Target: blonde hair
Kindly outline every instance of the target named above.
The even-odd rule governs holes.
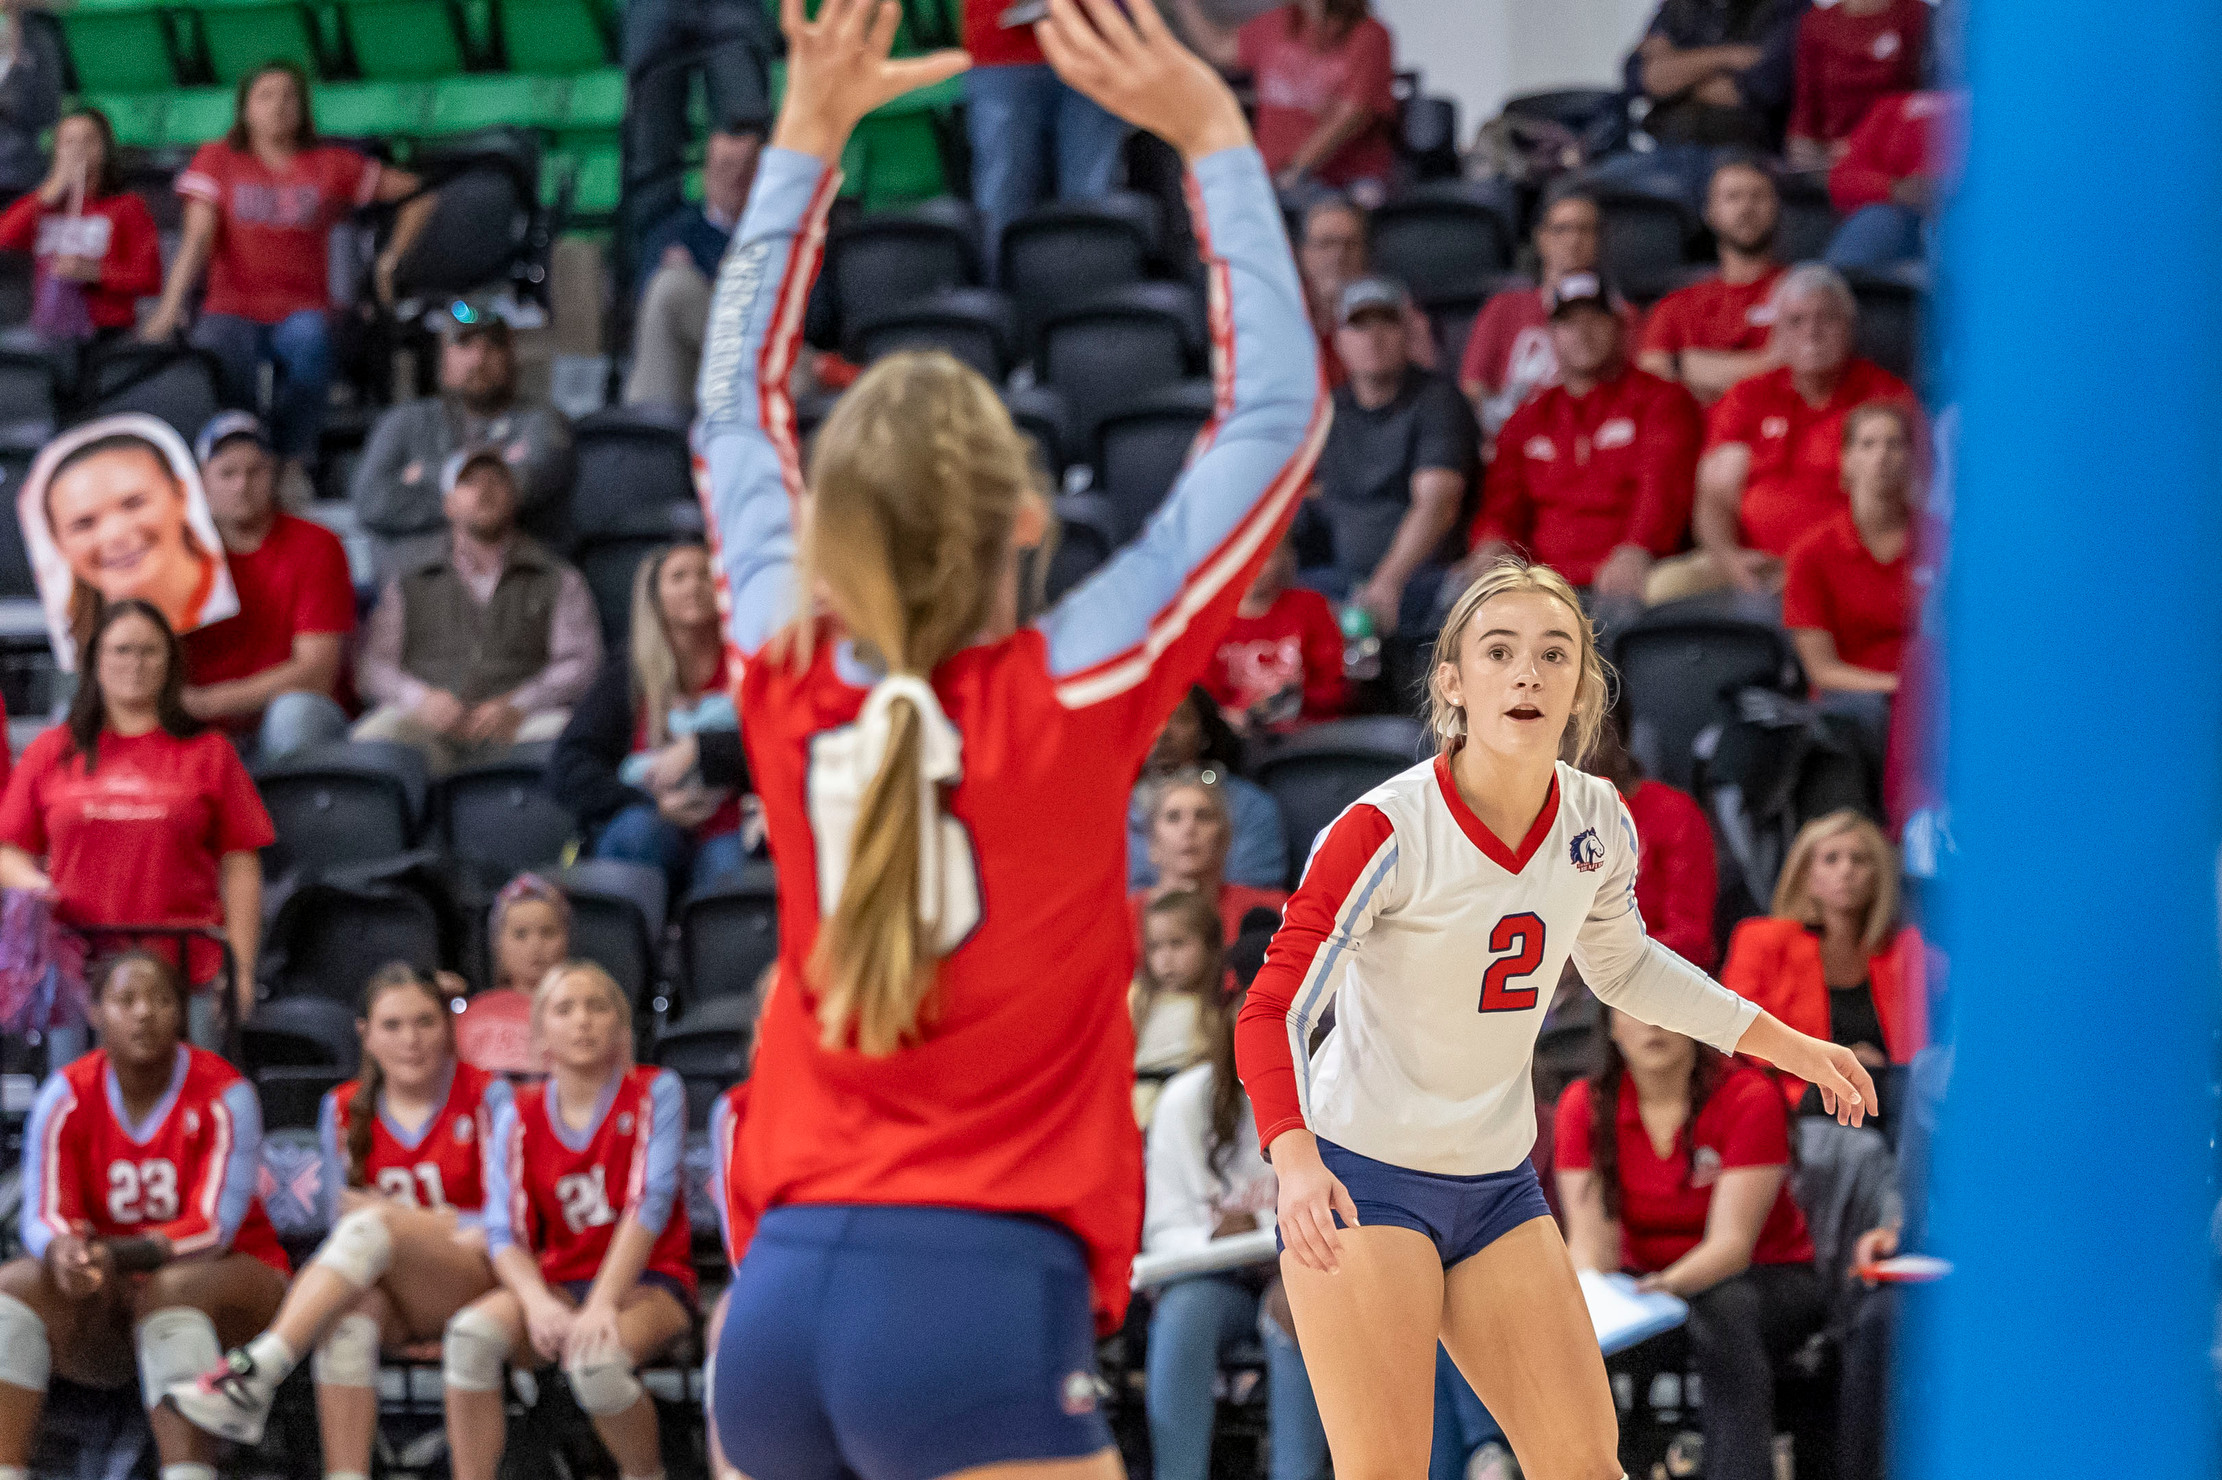
[[[1853,809],[1842,808],[1807,823],[1796,835],[1776,885],[1770,909],[1773,917],[1797,920],[1810,925],[1820,923],[1819,911],[1807,882],[1812,863],[1822,844],[1845,833],[1856,835],[1874,867],[1875,885],[1861,935],[1863,949],[1871,956],[1880,952],[1887,942],[1896,917],[1898,860],[1895,849],[1875,823]]]
[[[1200,940],[1207,950],[1200,1004],[1200,1019],[1209,1020],[1219,1008],[1225,969],[1224,925],[1215,904],[1193,890],[1176,890],[1150,901],[1143,912],[1143,947],[1129,1006],[1137,1027],[1146,1020],[1160,997],[1176,988],[1158,977],[1150,966],[1147,945],[1147,928],[1149,920],[1170,915]]]
[[[1555,598],[1571,613],[1580,649],[1580,676],[1568,726],[1560,748],[1561,757],[1575,766],[1583,765],[1592,750],[1609,706],[1608,670],[1597,643],[1594,630],[1573,587],[1553,568],[1507,556],[1492,564],[1453,604],[1436,641],[1428,685],[1430,731],[1437,737],[1439,753],[1452,754],[1464,741],[1468,732],[1465,711],[1446,697],[1442,687],[1443,666],[1455,667],[1463,636],[1484,604],[1501,595],[1531,592]]]
[[[670,712],[680,688],[679,660],[657,595],[658,582],[669,560],[684,551],[697,551],[707,556],[707,547],[696,541],[687,541],[660,548],[637,566],[632,589],[629,642],[633,693],[645,716],[647,746],[658,748],[670,742]]]
[[[1147,815],[1150,826],[1153,831],[1159,812],[1173,793],[1183,789],[1193,789],[1201,793],[1231,836],[1232,816],[1224,785],[1217,772],[1200,767],[1185,767],[1152,782],[1147,797]]]
[[[629,1068],[633,1062],[632,1029],[632,1006],[622,987],[606,969],[591,961],[574,958],[565,961],[550,969],[533,988],[529,1008],[529,1021],[532,1039],[536,1046],[545,1045],[543,1021],[547,1005],[559,985],[575,975],[587,978],[599,986],[612,1007],[620,1025],[618,1060],[621,1067]]]
[[[822,589],[841,626],[891,674],[924,677],[979,635],[991,617],[1021,506],[1040,497],[1027,443],[988,381],[944,352],[892,354],[869,369],[839,402],[817,435],[810,473],[810,513],[801,532],[798,598]],[[885,1055],[914,1037],[938,968],[938,945],[920,913],[920,715],[900,698],[891,707],[889,748],[858,809],[847,877],[821,928],[809,966],[818,989],[823,1044],[838,1048],[850,1037],[866,1055]],[[807,663],[808,622],[796,658]]]

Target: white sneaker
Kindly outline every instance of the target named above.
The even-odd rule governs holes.
[[[260,1440],[272,1405],[273,1391],[258,1379],[254,1361],[242,1350],[234,1350],[217,1366],[195,1378],[170,1385],[165,1393],[182,1416],[204,1431],[245,1444],[254,1444]]]

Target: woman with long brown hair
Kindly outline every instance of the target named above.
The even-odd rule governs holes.
[[[49,341],[122,335],[135,324],[137,299],[160,291],[161,271],[157,227],[143,199],[124,187],[112,125],[100,109],[82,105],[65,113],[55,128],[52,165],[44,181],[0,213],[0,247],[33,254],[36,274],[32,327]],[[73,295],[81,306],[82,320],[72,325],[67,301]]]

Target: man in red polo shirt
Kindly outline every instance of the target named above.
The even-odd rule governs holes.
[[[1561,373],[1559,383],[1539,391],[1504,423],[1472,535],[1472,552],[1462,573],[1468,582],[1510,546],[1554,568],[1578,587],[1589,587],[1595,614],[1609,625],[1638,611],[1653,562],[1680,549],[1688,526],[1702,426],[1700,412],[1687,390],[1629,364],[1618,303],[1594,273],[1568,274],[1549,295],[1550,331]]]
[[[1733,159],[1718,166],[1710,181],[1705,219],[1718,242],[1718,274],[1661,298],[1646,318],[1639,366],[1652,374],[1682,383],[1702,404],[1714,403],[1736,382],[1776,367],[1769,345],[1773,320],[1771,297],[1784,269],[1773,254],[1781,207],[1773,179],[1755,159]]]
[[[1602,217],[1596,199],[1579,188],[1561,186],[1547,193],[1533,235],[1542,279],[1538,286],[1513,288],[1492,295],[1477,314],[1458,373],[1460,387],[1474,405],[1486,436],[1493,438],[1510,415],[1538,388],[1556,381],[1559,371],[1543,299],[1566,274],[1598,272]],[[1637,328],[1632,308],[1621,309],[1631,338]]]
[[[338,702],[344,642],[355,626],[355,597],[344,552],[336,536],[319,524],[279,511],[274,500],[276,460],[261,423],[247,411],[226,411],[213,418],[197,437],[195,449],[209,503],[239,597],[239,614],[181,637],[186,673],[185,706],[195,717],[254,742],[254,759],[270,759],[310,745],[345,738],[349,720]]]
[[[1845,413],[1871,400],[1914,402],[1907,385],[1881,368],[1853,355],[1857,308],[1848,287],[1834,269],[1809,263],[1787,272],[1776,291],[1773,345],[1780,367],[1738,383],[1711,410],[1706,450],[1699,466],[1694,526],[1699,555],[1659,567],[1646,594],[1655,603],[1727,587],[1744,596],[1771,600],[1783,583],[1783,558],[1795,543],[1845,507],[1838,471]]]

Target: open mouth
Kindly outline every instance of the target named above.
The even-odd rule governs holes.
[[[1540,709],[1531,704],[1522,704],[1506,711],[1506,717],[1518,721],[1537,721],[1544,717]]]

